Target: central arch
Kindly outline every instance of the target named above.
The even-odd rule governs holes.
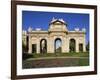
[[[55,53],[61,53],[62,51],[62,40],[60,38],[56,38],[54,44],[55,49]]]
[[[47,40],[45,39],[41,39],[40,44],[40,53],[44,53],[42,54],[47,53]]]

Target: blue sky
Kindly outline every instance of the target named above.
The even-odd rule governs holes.
[[[50,21],[51,21],[53,17],[57,19],[62,18],[67,24],[68,25],[67,28],[69,31],[73,31],[74,29],[78,27],[81,31],[83,29],[81,28],[86,28],[86,33],[87,31],[86,36],[86,42],[90,41],[89,40],[89,14],[79,13],[62,13],[58,12],[60,13],[56,12],[44,12],[30,11],[22,11],[22,29],[25,30],[29,30],[27,29],[31,26],[33,29],[40,28],[43,30],[48,30]]]

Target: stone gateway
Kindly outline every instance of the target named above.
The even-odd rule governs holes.
[[[23,30],[22,37],[22,38],[24,45],[25,45],[29,48],[27,48],[28,53],[54,53],[58,52],[62,53],[73,52],[85,52],[86,50],[86,41],[85,43],[86,30],[84,28],[81,30],[78,29],[80,28],[75,28],[75,30],[74,31],[70,31],[67,29],[67,25],[69,25],[62,19],[55,19],[53,18],[49,24],[49,29],[46,31],[41,30],[41,28],[36,28],[38,29],[34,30],[30,27],[29,27],[28,31]]]

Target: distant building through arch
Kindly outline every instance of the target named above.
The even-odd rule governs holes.
[[[62,40],[60,38],[56,38],[54,43],[55,49],[55,53],[61,53],[62,51]]]

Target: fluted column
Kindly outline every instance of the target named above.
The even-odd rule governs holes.
[[[40,41],[41,40],[37,39],[37,49],[36,47],[37,51],[36,49],[37,53],[40,53]]]
[[[47,41],[47,53],[51,53],[51,46],[52,48],[51,43],[52,43],[50,37],[49,37]]]
[[[67,37],[63,37],[62,40],[62,52],[64,53],[69,51],[69,44],[67,39],[65,38]]]
[[[31,36],[29,36],[29,46],[28,44],[29,48],[28,53],[32,53],[32,47]]]
[[[83,48],[83,52],[86,52],[86,44],[85,39],[84,37]]]
[[[55,42],[54,38],[52,39],[51,40],[51,51],[50,49],[51,53],[53,53],[55,52]]]
[[[69,52],[70,50],[69,46],[70,44],[70,40],[68,38],[67,36],[66,42],[65,46],[66,44],[66,52]]]
[[[79,52],[79,43],[78,39],[74,40],[76,41],[76,52]]]

